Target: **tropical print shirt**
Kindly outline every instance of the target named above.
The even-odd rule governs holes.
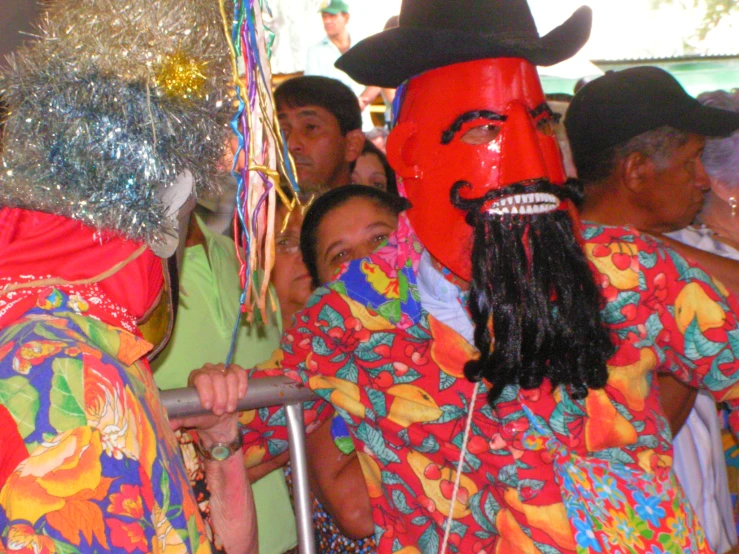
[[[147,361],[140,359],[152,346],[138,336],[85,315],[89,301],[52,288],[40,291],[36,306],[0,333],[0,475],[0,552],[49,553],[155,552],[162,553],[211,552],[203,524],[179,455],[179,447],[168,425]]]
[[[739,346],[738,305],[721,284],[658,242],[632,230],[588,225],[584,227],[585,250],[607,303],[602,311],[618,350],[609,363],[610,378],[604,390],[592,390],[584,400],[574,400],[564,386],[553,389],[547,381],[534,391],[508,386],[492,409],[486,401],[488,386],[482,382],[476,393],[463,374],[464,363],[477,353],[457,332],[428,314],[420,304],[416,284],[417,265],[422,249],[404,218],[386,245],[368,258],[345,265],[337,280],[316,291],[283,339],[281,364],[286,373],[308,385],[322,399],[306,407],[308,428],[330,417],[329,403],[347,423],[361,462],[372,504],[379,553],[437,553],[442,543],[447,516],[452,516],[449,552],[711,552],[671,470],[671,435],[659,403],[654,377],[655,371],[670,371],[686,382],[706,387],[721,401],[739,396]],[[286,449],[284,417],[280,411],[262,409],[247,416],[250,432],[244,437],[247,461],[255,464]],[[451,502],[469,409],[473,415],[455,504]]]

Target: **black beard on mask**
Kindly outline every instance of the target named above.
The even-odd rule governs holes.
[[[582,249],[576,239],[569,213],[563,209],[532,215],[490,213],[483,207],[498,197],[537,192],[554,194],[558,199],[579,202],[581,195],[578,181],[571,180],[563,187],[540,181],[518,184],[490,192],[481,198],[469,199],[460,196],[460,189],[470,187],[469,182],[456,182],[450,193],[453,205],[467,212],[466,221],[475,228],[472,255],[472,278],[469,307],[475,327],[474,342],[480,353],[479,359],[467,362],[464,370],[466,377],[474,383],[484,378],[494,385],[487,395],[491,407],[507,385],[518,385],[524,389],[537,388],[546,377],[554,386],[567,385],[572,398],[584,398],[590,389],[602,388],[607,382],[606,362],[615,350],[601,316],[604,301]]]

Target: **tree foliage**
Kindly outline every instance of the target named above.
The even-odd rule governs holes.
[[[651,0],[652,9],[658,9],[665,5],[676,5],[688,8],[705,7],[705,14],[703,20],[696,29],[696,37],[700,40],[704,40],[708,33],[716,27],[723,18],[734,13],[739,13],[739,3],[735,0]]]

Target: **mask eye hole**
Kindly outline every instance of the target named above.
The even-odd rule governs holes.
[[[500,125],[493,123],[475,126],[467,130],[461,138],[461,141],[468,144],[477,145],[490,143],[498,137],[500,133]]]
[[[536,124],[537,131],[546,136],[555,136],[555,130],[554,121],[549,118],[544,118],[537,121]]]

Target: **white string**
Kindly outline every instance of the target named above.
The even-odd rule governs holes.
[[[445,531],[441,548],[440,554],[445,554],[448,544],[453,518],[454,508],[460,484],[461,477],[466,451],[467,444],[471,428],[472,418],[478,390],[479,386],[479,380],[474,386],[468,408],[468,411],[459,461],[457,467],[457,471],[451,500],[450,509],[445,525]]]

